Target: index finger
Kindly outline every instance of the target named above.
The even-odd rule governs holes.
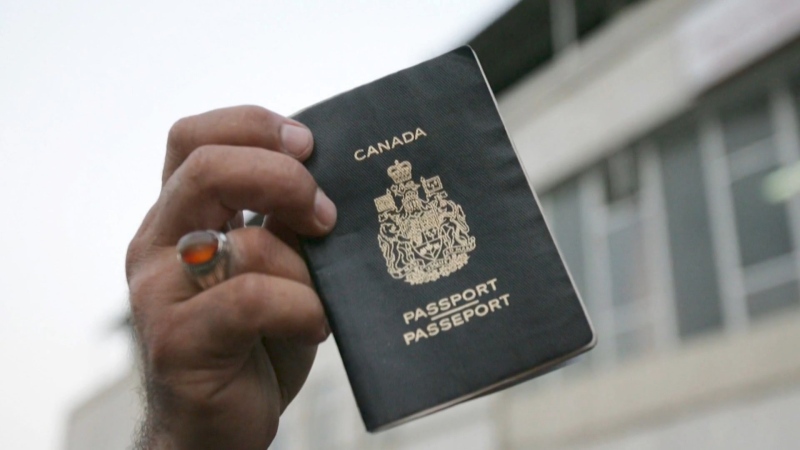
[[[178,120],[170,129],[162,178],[162,186],[195,149],[208,145],[224,145],[262,148],[282,152],[302,161],[310,155],[313,147],[313,140],[310,130],[300,123],[258,106],[246,105],[214,110]]]

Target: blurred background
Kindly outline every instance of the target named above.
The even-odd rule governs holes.
[[[561,0],[319,1],[155,2],[7,0],[0,5],[0,178],[6,211],[0,242],[4,250],[0,320],[0,449],[127,449],[140,412],[137,375],[126,326],[125,246],[157,194],[166,132],[176,118],[225,105],[255,102],[285,114],[468,42],[478,52],[508,128],[599,335],[599,346],[573,365],[530,382],[375,435],[364,432],[333,339],[323,345],[305,389],[284,414],[274,450],[339,449],[796,449],[800,444],[800,138],[800,2],[793,0]]]

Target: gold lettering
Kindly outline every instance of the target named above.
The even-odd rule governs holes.
[[[476,294],[475,290],[471,289],[466,289],[462,294],[464,300],[467,301],[473,300],[476,296]]]
[[[439,323],[440,326],[442,331],[447,331],[451,329],[452,328],[452,324],[451,323],[450,318],[443,318]]]
[[[427,318],[412,331],[403,332],[403,340],[407,346],[467,324],[476,318],[481,318],[510,305],[510,293],[490,297],[485,301],[479,300],[483,296],[498,290],[497,278],[493,278],[487,281],[465,289],[459,293],[455,293],[411,310],[403,312],[403,321],[407,325]]]
[[[421,127],[417,127],[412,131],[406,131],[396,136],[393,136],[368,147],[366,149],[359,149],[354,152],[354,158],[358,161],[362,161],[373,156],[381,154],[385,151],[388,151],[394,149],[398,146],[403,146],[423,137],[427,137],[428,135]]]
[[[416,332],[415,338],[415,342],[417,342],[421,339],[426,338],[428,338],[428,336],[423,330],[418,328]]]
[[[364,155],[364,151],[363,149],[359,149],[355,151],[354,156],[357,161],[362,161],[367,158]]]
[[[426,305],[427,314],[431,315],[435,315],[439,312],[439,308],[435,302],[433,302]]]
[[[469,319],[476,313],[472,310],[474,309],[467,309],[463,311],[463,317],[465,322],[469,322]]]

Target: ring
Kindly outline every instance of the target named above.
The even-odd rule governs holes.
[[[187,274],[201,289],[207,289],[227,279],[229,272],[230,250],[229,242],[225,234],[217,231],[208,230],[190,232],[182,237],[177,244],[178,258]]]

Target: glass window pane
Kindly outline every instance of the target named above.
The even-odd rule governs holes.
[[[611,204],[617,201],[635,196],[639,189],[639,179],[637,154],[633,151],[628,150],[618,152],[605,160],[602,164],[606,198],[607,203]]]
[[[731,186],[735,209],[735,216],[740,248],[742,264],[746,266],[761,262],[771,258],[789,253],[793,248],[785,205],[767,202],[763,194],[763,180],[770,171],[763,171],[734,182]]]
[[[548,217],[556,241],[574,280],[581,294],[586,294],[585,279],[581,207],[577,180],[573,180],[551,191],[548,197],[551,206]]]
[[[791,307],[797,307],[800,302],[800,291],[798,288],[798,283],[793,281],[789,283],[777,286],[757,293],[749,296],[747,300],[748,304],[748,309],[750,316],[756,318],[784,310]]]
[[[641,0],[574,0],[577,25],[578,37],[582,38],[596,30],[601,28],[617,14],[621,12],[624,8]]]
[[[760,140],[770,137],[773,133],[770,117],[768,100],[766,96],[759,96],[740,103],[723,111],[721,115],[723,124],[726,147],[731,152],[752,144]]]
[[[777,148],[773,139],[767,138],[759,141],[735,152],[728,155],[731,180],[736,180],[742,177],[771,168],[777,167],[779,163]]]
[[[611,8],[609,8],[609,0],[574,0],[576,14],[577,30],[578,37],[582,38],[604,24],[610,18],[611,12]]]
[[[636,220],[630,224],[610,233],[608,239],[613,302],[616,307],[628,305],[641,300],[649,294],[649,279],[641,230],[640,222]]]
[[[723,323],[721,304],[705,190],[704,174],[695,131],[682,129],[659,141],[661,158],[672,270],[679,331],[680,336],[686,338],[706,331],[720,328]]]

